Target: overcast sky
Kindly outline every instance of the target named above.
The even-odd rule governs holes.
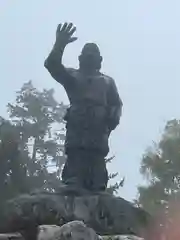
[[[137,192],[137,186],[142,183],[142,178],[139,173],[140,160],[146,148],[159,138],[167,120],[174,118],[180,118],[180,81],[180,58],[180,32],[179,28],[180,18],[180,0],[116,0],[112,1],[104,0],[69,0],[65,1],[57,0],[40,0],[36,1],[12,0],[0,0],[0,77],[1,81],[0,96],[0,114],[7,117],[6,104],[15,100],[15,92],[20,89],[23,83],[31,79],[37,88],[56,88],[56,100],[68,102],[64,89],[52,79],[43,66],[44,60],[51,49],[55,38],[55,31],[58,23],[71,20],[77,27],[77,33],[78,41],[68,46],[63,60],[67,66],[78,67],[78,56],[83,45],[87,42],[96,42],[100,47],[104,61],[102,70],[115,79],[124,105],[123,114],[120,125],[112,135],[110,141],[111,153],[117,157],[109,167],[109,171],[118,171],[120,175],[126,177],[125,185],[119,194],[129,200],[135,199]]]

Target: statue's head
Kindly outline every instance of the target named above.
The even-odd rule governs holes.
[[[85,71],[91,71],[100,70],[101,68],[102,58],[100,54],[100,51],[98,47],[95,43],[87,43],[83,48],[80,56],[79,57],[80,69],[84,70]]]

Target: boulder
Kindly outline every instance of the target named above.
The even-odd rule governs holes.
[[[129,202],[119,197],[115,197],[109,194],[101,193],[93,195],[88,195],[76,196],[72,195],[66,196],[59,193],[36,192],[32,194],[22,195],[7,202],[4,208],[5,209],[3,217],[3,224],[0,224],[0,232],[15,232],[26,231],[28,227],[29,232],[41,225],[55,225],[60,226],[71,221],[78,220],[83,222],[95,230],[97,234],[102,235],[131,235],[142,236],[142,231],[143,233],[149,223],[150,217],[144,210],[135,207]]]

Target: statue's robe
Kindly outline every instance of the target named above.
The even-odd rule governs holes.
[[[85,178],[89,181],[88,179],[93,176],[93,181],[98,183],[100,176],[100,169],[103,169],[104,175],[102,182],[107,182],[107,172],[104,159],[107,155],[109,151],[108,142],[109,135],[112,130],[114,130],[119,123],[120,115],[121,117],[122,102],[119,96],[114,80],[98,71],[90,76],[84,75],[80,70],[66,68],[56,59],[51,54],[45,62],[45,66],[48,70],[53,78],[63,86],[66,91],[70,102],[70,106],[65,117],[67,122],[66,127],[67,131],[66,134],[65,149],[67,156],[67,161],[65,165],[62,177],[66,183],[76,178]]]

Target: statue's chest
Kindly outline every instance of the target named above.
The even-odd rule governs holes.
[[[95,96],[96,95],[102,94],[104,95],[106,93],[107,89],[107,85],[105,80],[102,75],[98,76],[85,76],[79,75],[77,79],[76,80],[76,88],[77,94],[85,94],[90,96],[91,95]]]

